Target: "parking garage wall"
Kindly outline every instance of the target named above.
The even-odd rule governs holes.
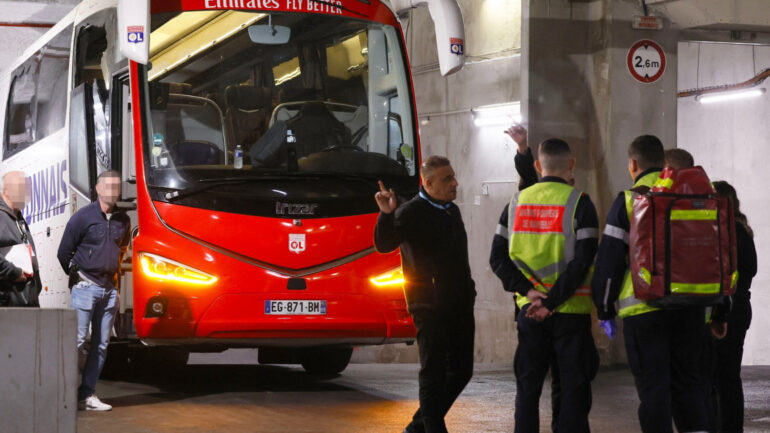
[[[699,103],[694,97],[680,98],[678,102],[678,146],[691,152],[697,164],[703,166],[712,180],[726,180],[736,188],[741,204],[742,211],[746,214],[755,234],[754,240],[758,255],[758,273],[752,284],[753,319],[745,343],[743,361],[745,365],[770,365],[770,340],[766,337],[770,331],[770,242],[770,209],[767,205],[769,194],[765,174],[770,164],[770,94],[766,93],[758,98],[710,104]],[[770,66],[770,46],[739,43],[726,39],[720,43],[688,42],[680,43],[678,88],[683,90],[738,83],[749,79]],[[768,87],[766,81],[760,87]]]

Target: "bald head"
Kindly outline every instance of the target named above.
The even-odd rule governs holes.
[[[8,206],[15,211],[18,211],[24,208],[26,204],[28,196],[26,184],[26,176],[24,172],[20,171],[12,171],[2,175],[2,197]]]

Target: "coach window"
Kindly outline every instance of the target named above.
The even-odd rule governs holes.
[[[39,140],[63,128],[65,124],[66,110],[68,68],[72,33],[72,26],[70,25],[47,44],[41,51],[40,73],[39,73],[36,87],[37,103],[36,140]]]
[[[35,89],[36,77],[39,71],[39,60],[37,54],[13,71],[12,79],[7,108],[3,155],[4,160],[27,147],[35,141]]]
[[[72,26],[69,26],[55,37],[39,51],[13,72],[6,117],[6,127],[4,139],[3,159],[7,159],[30,145],[63,128],[65,124],[68,69]]]

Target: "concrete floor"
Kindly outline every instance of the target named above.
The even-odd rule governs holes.
[[[300,367],[206,364],[187,366],[162,375],[137,375],[124,381],[100,381],[96,394],[115,407],[110,413],[78,412],[78,433],[180,433],[184,432],[271,433],[325,432],[340,433],[400,433],[417,407],[417,364],[353,364],[340,376],[328,380],[312,379]],[[515,388],[513,375],[508,365],[477,365],[475,376],[447,417],[447,425],[452,433],[512,432]],[[636,417],[637,400],[631,377],[626,368],[601,371],[594,384],[591,426],[594,432],[638,432]],[[745,367],[743,376],[746,395],[746,432],[770,432],[770,367]],[[550,423],[550,395],[546,385],[541,403],[541,431],[546,432]]]

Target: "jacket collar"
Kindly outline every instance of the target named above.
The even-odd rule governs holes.
[[[0,211],[2,211],[8,214],[14,218],[14,219],[18,220],[22,218],[22,215],[20,211],[18,211],[14,212],[6,203],[1,197],[0,199]]]
[[[653,167],[646,170],[645,170],[637,176],[634,180],[634,184],[638,183],[642,178],[649,174],[662,171],[662,168],[657,167]]]
[[[431,205],[439,209],[444,210],[451,208],[451,203],[442,203],[437,200],[433,198],[427,193],[423,187],[420,187],[419,196],[422,199],[426,201]]]
[[[541,178],[540,182],[556,182],[560,183],[567,184],[569,183],[564,179],[560,177],[554,176],[546,176],[542,178]]]

